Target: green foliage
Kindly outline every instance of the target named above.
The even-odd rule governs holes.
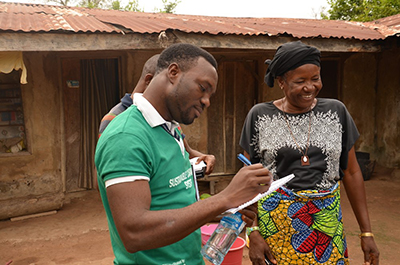
[[[129,2],[128,5],[123,8],[126,11],[143,12],[144,12],[144,8],[140,9],[138,0],[133,0]]]
[[[400,14],[400,0],[328,0],[329,6],[330,4],[330,9],[326,11],[327,13],[322,12],[320,16],[324,19],[337,20],[343,20],[362,21],[362,22],[375,20],[381,18],[393,15]]]
[[[174,10],[180,2],[180,0],[169,1],[167,0],[162,0],[164,7],[163,9],[159,9],[158,12],[163,13],[174,13]]]
[[[78,6],[82,7],[91,8],[102,8],[116,10],[120,10],[136,12],[144,12],[144,8],[139,6],[139,0],[130,0],[126,6],[122,6],[121,0],[78,0],[79,2]],[[154,12],[167,13],[174,13],[174,11],[177,6],[182,0],[162,0],[163,8],[154,8]],[[66,6],[76,5],[77,0],[47,0],[49,2],[61,5]]]
[[[120,1],[113,1],[111,4],[111,9],[116,10],[121,10],[121,5]]]
[[[139,7],[139,0],[130,0],[128,4],[126,6],[122,6],[121,0],[114,0],[108,7],[109,9],[118,10],[122,10],[136,12],[144,12],[144,8]],[[180,2],[180,0],[174,0],[170,2],[167,0],[162,0],[163,4],[163,8],[159,9],[158,8],[154,8],[154,12],[167,13],[173,13],[175,9]],[[101,2],[105,2],[105,0],[96,0]],[[57,0],[60,1],[70,1],[68,0]]]
[[[70,0],[50,0],[47,2],[52,3],[53,3],[61,5],[66,7],[67,6],[72,3],[71,2]]]
[[[102,7],[107,5],[106,1],[100,0],[82,0],[79,4],[79,6],[88,8],[92,9],[97,8],[102,8]]]

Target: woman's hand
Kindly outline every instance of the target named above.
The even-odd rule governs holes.
[[[258,231],[255,231],[250,234],[249,239],[250,242],[249,247],[249,256],[251,261],[253,265],[263,265],[267,264],[265,260],[267,257],[271,263],[272,261],[272,264],[277,264],[277,262],[273,256],[269,247],[261,235]]]
[[[364,253],[364,261],[363,265],[379,265],[379,251],[373,237],[361,237],[361,247]]]
[[[242,215],[242,220],[246,223],[246,227],[258,226],[257,225],[258,222],[257,217],[257,203],[255,203],[239,211]]]

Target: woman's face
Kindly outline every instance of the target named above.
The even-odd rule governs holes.
[[[286,97],[284,108],[286,112],[295,113],[299,113],[308,111],[311,107],[315,99],[319,92],[322,88],[322,83],[320,75],[320,69],[317,65],[311,64],[305,64],[295,69],[290,71],[289,71],[282,76],[278,76],[278,82]]]

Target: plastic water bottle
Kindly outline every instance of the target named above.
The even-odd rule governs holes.
[[[223,217],[215,230],[207,242],[201,250],[201,255],[215,265],[220,265],[231,247],[246,224],[244,222],[241,218],[242,215],[238,212],[237,213]]]

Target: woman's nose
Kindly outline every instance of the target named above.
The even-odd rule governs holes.
[[[313,82],[306,82],[304,85],[303,89],[307,91],[310,91],[314,89],[314,85]]]

